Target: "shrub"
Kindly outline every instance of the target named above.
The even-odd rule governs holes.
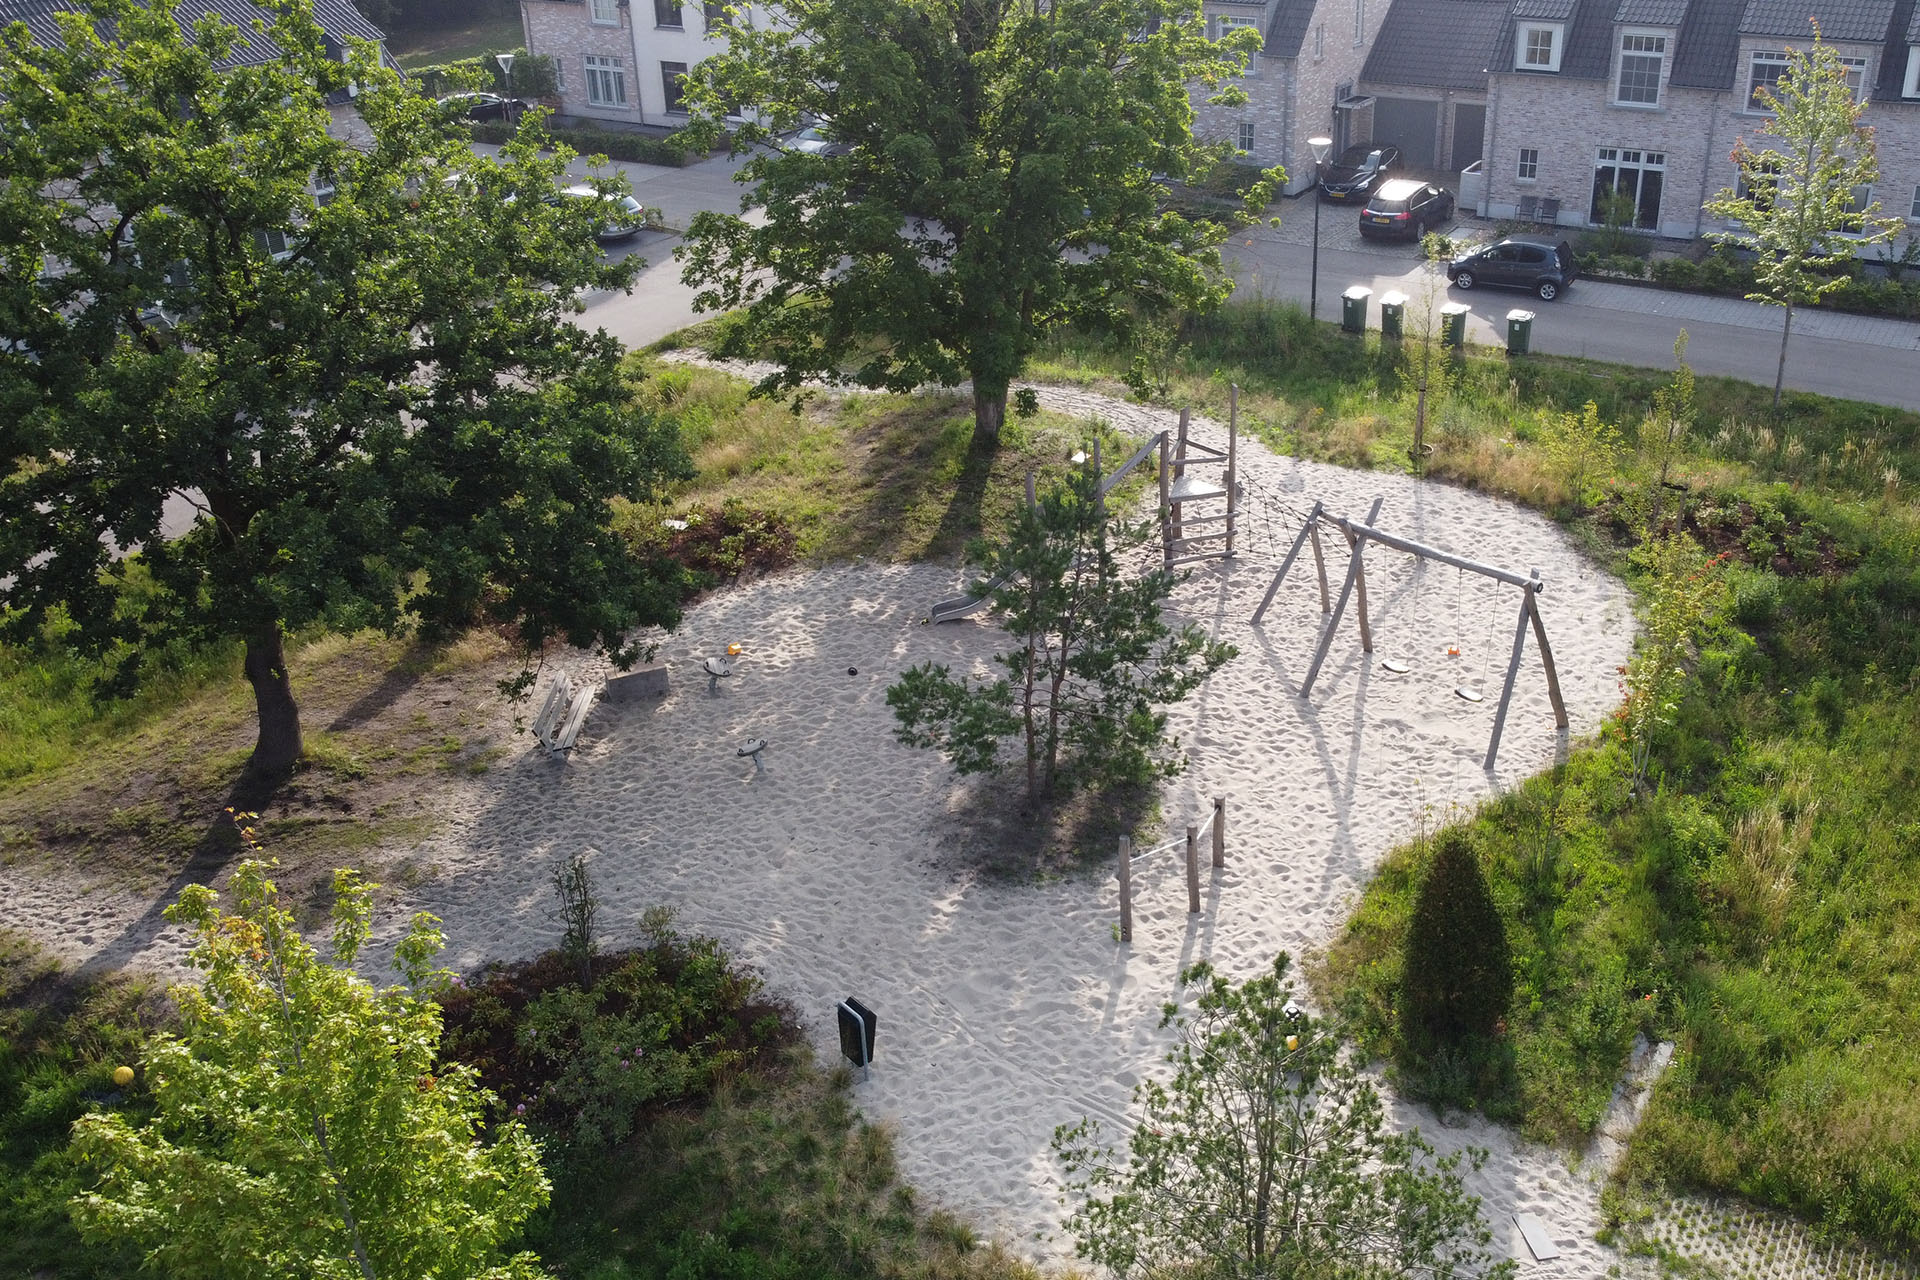
[[[1465,829],[1455,827],[1439,834],[1415,901],[1406,937],[1399,1014],[1403,1046],[1423,1058],[1437,1050],[1496,1034],[1512,996],[1513,978],[1504,925],[1484,879],[1473,843]]]
[[[1656,283],[1673,289],[1691,290],[1701,287],[1701,269],[1697,264],[1683,257],[1654,260],[1651,265],[1651,274]]]

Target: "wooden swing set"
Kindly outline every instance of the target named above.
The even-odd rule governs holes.
[[[1532,630],[1540,654],[1557,729],[1566,730],[1569,723],[1551,651],[1539,611],[1538,598],[1545,585],[1536,567],[1527,575],[1483,564],[1375,528],[1384,499],[1375,498],[1364,523],[1329,514],[1321,501],[1316,501],[1286,554],[1251,622],[1259,625],[1303,547],[1310,544],[1316,565],[1323,622],[1313,657],[1298,694],[1307,699],[1322,668],[1349,600],[1357,597],[1357,618],[1363,653],[1374,653],[1364,573],[1364,550],[1370,542],[1519,588],[1522,596],[1508,665],[1482,767],[1493,770],[1528,631]],[[1331,599],[1320,532],[1322,525],[1341,534],[1350,546],[1350,565],[1336,602]],[[1457,636],[1447,650],[1451,656],[1459,656],[1460,642]],[[1463,688],[1456,692],[1471,701],[1478,701]]]

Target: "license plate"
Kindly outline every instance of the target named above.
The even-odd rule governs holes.
[[[1389,225],[1394,221],[1390,216],[1380,215],[1371,215],[1370,220],[1375,223],[1385,225]]]

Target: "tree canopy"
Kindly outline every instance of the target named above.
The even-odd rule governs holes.
[[[90,0],[60,18],[64,46],[42,48],[19,23],[0,36],[0,501],[0,637],[30,644],[58,619],[68,643],[116,662],[122,682],[137,680],[141,656],[157,639],[240,637],[261,717],[254,766],[274,772],[299,756],[302,739],[281,637],[304,626],[448,629],[481,620],[512,628],[531,649],[557,635],[631,659],[624,638],[636,625],[673,622],[681,592],[677,569],[634,561],[607,525],[611,497],[638,496],[685,465],[672,428],[634,409],[616,341],[572,326],[578,290],[627,286],[638,264],[602,262],[590,233],[603,214],[592,202],[551,200],[568,152],[542,157],[524,134],[497,159],[475,155],[455,124],[362,48],[335,61],[305,0],[276,0],[272,24],[247,34],[209,15],[184,39],[168,5]],[[327,104],[351,94],[365,135],[353,143]],[[197,516],[184,534],[162,536],[167,503],[191,502]],[[264,63],[238,56],[241,41],[279,51]]]
[[[1390,1277],[1506,1279],[1516,1270],[1512,1260],[1498,1261],[1478,1198],[1466,1192],[1460,1168],[1481,1166],[1484,1150],[1438,1156],[1417,1132],[1393,1134],[1372,1081],[1350,1061],[1335,1029],[1297,1008],[1287,979],[1288,957],[1281,952],[1268,970],[1236,985],[1201,963],[1180,975],[1191,996],[1186,1013],[1169,1004],[1162,1023],[1181,1026],[1184,1037],[1170,1055],[1171,1081],[1142,1083],[1134,1093],[1143,1114],[1121,1153],[1108,1149],[1094,1120],[1059,1128],[1052,1143],[1082,1201],[1070,1220],[1081,1256],[1123,1275],[1170,1280],[1337,1280]]]
[[[414,987],[374,988],[349,967],[369,935],[372,886],[346,870],[336,874],[332,963],[319,958],[278,903],[267,863],[251,858],[237,869],[230,886],[238,913],[222,913],[212,889],[192,885],[165,914],[197,935],[191,961],[206,974],[204,987],[178,986],[182,1032],[155,1038],[143,1064],[156,1103],[153,1121],[136,1129],[117,1111],[93,1111],[75,1124],[76,1149],[102,1172],[100,1188],[75,1200],[72,1211],[84,1234],[135,1242],[145,1262],[172,1275],[243,1280],[532,1280],[545,1274],[530,1253],[502,1259],[500,1249],[547,1200],[550,1188],[531,1137],[512,1118],[493,1125],[489,1143],[478,1139],[490,1096],[465,1064],[439,1064],[440,1006],[417,989],[434,977],[429,965],[441,943],[436,920],[421,914],[399,946],[399,960]]]
[[[972,380],[977,447],[997,444],[1009,386],[1049,328],[1067,323],[1126,333],[1137,314],[1216,305],[1228,292],[1217,249],[1225,229],[1160,209],[1164,175],[1183,176],[1226,155],[1225,144],[1205,145],[1194,139],[1192,93],[1244,101],[1234,80],[1259,38],[1247,29],[1209,40],[1198,0],[958,0],[791,0],[760,25],[729,24],[724,48],[694,68],[687,94],[709,137],[725,123],[749,158],[740,170],[743,216],[700,213],[680,254],[700,308],[746,309],[745,323],[729,330],[722,351],[771,358],[781,367],[760,384],[770,392],[847,370],[860,385],[897,391]],[[818,153],[759,144],[811,120],[838,145]],[[1273,189],[1263,181],[1247,199],[1261,207]]]
[[[1899,223],[1879,215],[1879,204],[1859,199],[1878,179],[1873,130],[1861,122],[1866,105],[1849,80],[1850,70],[1837,50],[1822,39],[1816,24],[1812,48],[1788,51],[1786,68],[1774,86],[1757,88],[1755,105],[1773,113],[1759,130],[1759,147],[1740,137],[1733,151],[1740,186],[1722,190],[1704,205],[1710,215],[1742,225],[1732,238],[1756,250],[1755,291],[1748,298],[1783,308],[1783,332],[1772,404],[1778,409],[1794,309],[1841,287],[1846,277],[1835,269],[1851,262],[1859,245],[1886,238]]]

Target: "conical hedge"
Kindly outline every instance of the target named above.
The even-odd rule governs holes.
[[[1503,923],[1481,871],[1473,845],[1465,829],[1452,827],[1436,837],[1433,853],[1417,896],[1406,937],[1399,1016],[1403,1043],[1417,1053],[1495,1032],[1497,1023],[1505,1015],[1512,993],[1511,963]]]

